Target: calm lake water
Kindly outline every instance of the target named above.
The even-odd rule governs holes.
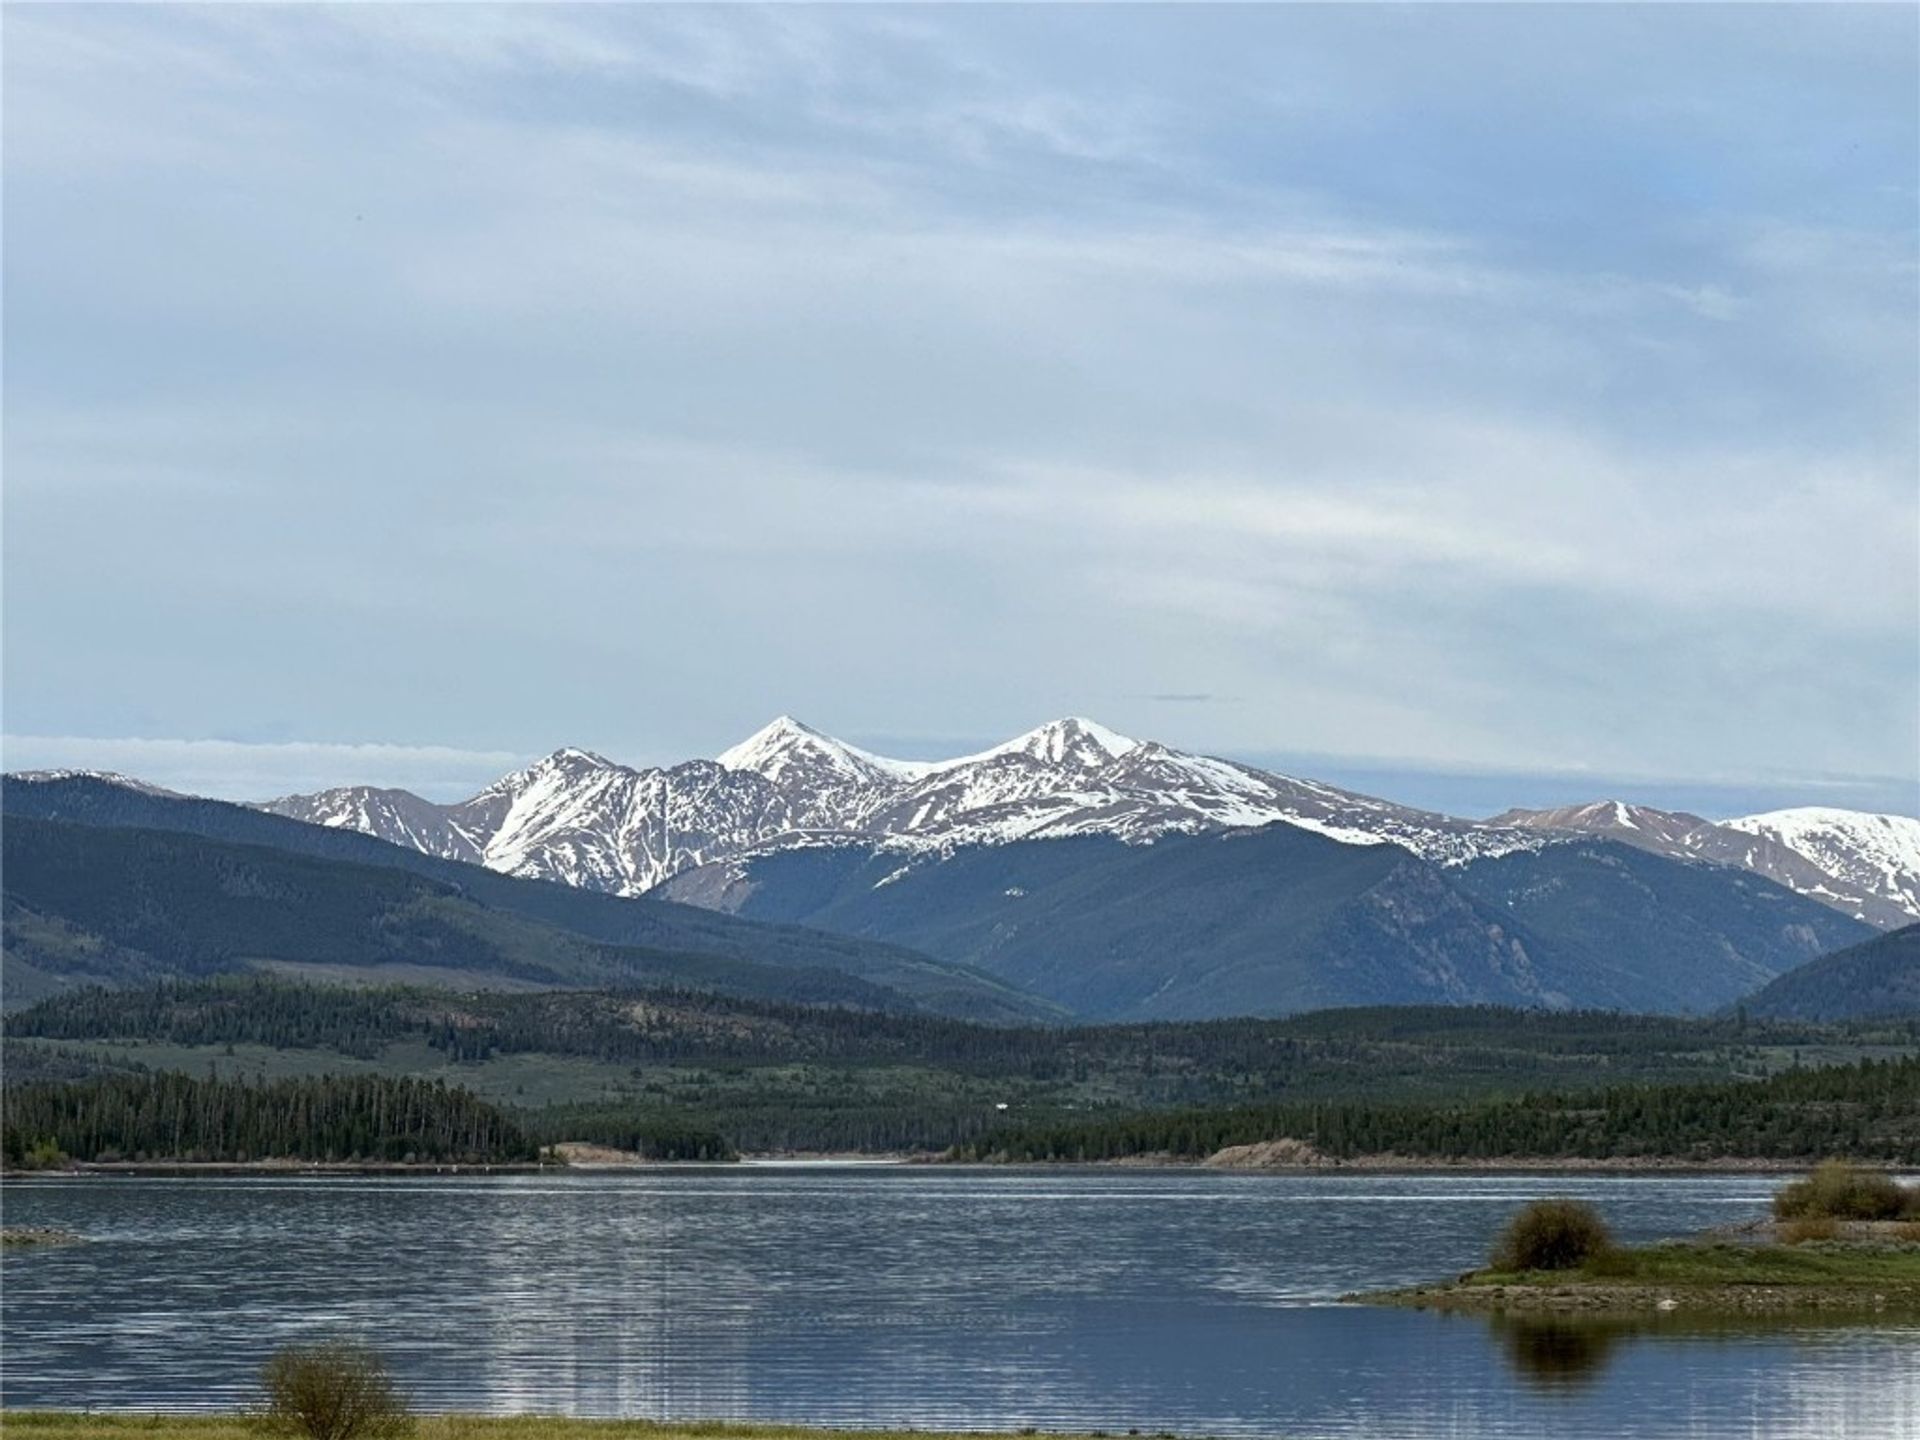
[[[1920,1326],[1692,1331],[1670,1323],[1634,1333],[1507,1327],[1485,1320],[1333,1305],[1342,1292],[1441,1277],[1477,1262],[1502,1218],[1529,1195],[1571,1192],[1595,1202],[1625,1238],[1651,1238],[1760,1215],[1776,1181],[1763,1177],[1273,1177],[1190,1172],[756,1167],[483,1179],[49,1179],[6,1186],[6,1223],[70,1227],[88,1244],[7,1254],[0,1268],[0,1399],[5,1405],[189,1410],[246,1404],[260,1360],[284,1342],[347,1331],[377,1344],[421,1408],[996,1429],[1133,1429],[1219,1436],[1392,1437],[1920,1436]]]

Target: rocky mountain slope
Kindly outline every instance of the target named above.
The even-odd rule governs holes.
[[[1749,837],[1754,854],[1764,853],[1764,846],[1778,845],[1810,861],[1832,880],[1834,896],[1865,896],[1863,904],[1884,905],[1900,913],[1904,921],[1920,918],[1920,819],[1895,815],[1879,815],[1826,807],[1801,807],[1748,816],[1724,822],[1723,828]]]
[[[1352,844],[1396,843],[1443,864],[1540,846],[1544,838],[1525,829],[1481,825],[1126,737],[1083,718],[1056,721],[978,754],[937,762],[900,761],[872,755],[783,716],[719,758],[637,770],[582,750],[561,750],[460,803],[439,806],[406,792],[355,787],[268,801],[261,808],[310,823],[355,829],[437,855],[621,894],[640,894],[674,874],[742,853],[823,843],[872,842],[911,854],[1035,838],[1097,833],[1133,842],[1211,829],[1256,827],[1280,821]]]
[[[1493,825],[1534,830],[1549,835],[1587,835],[1610,839],[1673,858],[1695,859],[1751,871],[1883,929],[1920,919],[1920,819],[1822,808],[1791,809],[1714,823],[1686,812],[1671,812],[1611,800],[1544,810],[1510,810],[1488,822]]]

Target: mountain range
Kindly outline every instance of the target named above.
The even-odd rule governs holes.
[[[7,777],[5,812],[86,826],[183,832],[338,862],[401,869],[511,918],[494,953],[460,951],[462,973],[529,978],[498,962],[527,943],[505,933],[526,918],[607,945],[839,973],[901,994],[908,1006],[980,1018],[1164,1019],[1277,1014],[1351,1004],[1482,1003],[1697,1012],[1723,1007],[1797,965],[1874,934],[1858,914],[1869,891],[1822,867],[1785,862],[1786,841],[1725,828],[1774,862],[1775,875],[1687,846],[1706,822],[1611,806],[1551,818],[1524,812],[1480,825],[1123,737],[1076,719],[951,762],[888,761],[783,720],[712,761],[637,771],[577,750],[562,751],[454,806],[395,791],[340,790],[251,808],[175,795],[120,777],[46,773]],[[84,976],[92,954],[85,943],[21,949],[49,912],[101,946],[141,951],[74,888],[52,913],[8,884],[10,965],[44,962]],[[211,890],[182,874],[178,894],[197,894],[194,937],[165,952],[191,972],[209,948],[221,965],[248,961]],[[419,905],[444,906],[408,892],[398,911],[332,906],[368,942],[370,965],[403,962],[378,936],[405,933]],[[638,959],[539,959],[547,984],[601,983],[610,966],[646,974]],[[220,875],[238,862],[212,848],[166,861]],[[269,958],[306,966],[329,964],[312,944]],[[27,837],[72,857],[78,841]],[[735,991],[764,994],[765,982],[734,979]],[[159,964],[149,946],[132,977]],[[167,886],[141,892],[164,910]],[[467,930],[489,922],[462,910]]]
[[[408,792],[352,787],[265,801],[262,809],[311,823],[356,829],[449,858],[623,894],[639,894],[684,871],[751,852],[824,844],[878,842],[907,853],[1086,833],[1144,842],[1169,833],[1287,823],[1352,843],[1397,842],[1431,859],[1463,860],[1544,843],[1534,831],[1486,827],[1117,735],[1090,719],[1059,720],[980,753],[937,763],[880,758],[783,716],[714,759],[636,770],[580,749],[563,749],[453,805],[436,805]]]
[[[1745,869],[1880,929],[1920,920],[1920,819],[1828,809],[1792,809],[1720,822],[1613,801],[1548,810],[1512,810],[1484,822],[1455,818],[1230,761],[1130,739],[1086,718],[1059,719],[983,752],[942,761],[903,761],[872,754],[784,716],[715,758],[653,768],[626,767],[585,750],[563,749],[500,780],[466,801],[442,805],[401,790],[349,787],[267,801],[260,808],[310,823],[354,829],[425,852],[517,874],[633,896],[706,865],[825,845],[881,848],[906,858],[973,846],[1096,834],[1136,844],[1170,836],[1285,824],[1352,845],[1393,844],[1450,869],[1588,837],[1613,840],[1666,857]]]

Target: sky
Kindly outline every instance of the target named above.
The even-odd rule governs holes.
[[[1794,803],[1920,809],[1920,11],[1910,6],[779,7],[360,6],[7,6],[4,18],[4,763],[82,765],[237,799],[364,781],[452,799],[561,744],[644,764],[715,753],[780,713],[905,757],[967,752],[1062,714],[1466,814],[1615,795],[1724,815]]]

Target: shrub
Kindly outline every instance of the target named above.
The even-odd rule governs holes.
[[[1785,1186],[1773,1197],[1774,1214],[1781,1219],[1887,1220],[1900,1218],[1913,1205],[1913,1198],[1890,1176],[1837,1161],[1828,1161],[1817,1167],[1810,1176]]]
[[[285,1347],[264,1364],[260,1379],[267,1395],[266,1418],[271,1425],[314,1440],[390,1440],[412,1433],[412,1420],[381,1358],[367,1346],[341,1341],[332,1341],[314,1345]]]
[[[1801,1217],[1784,1222],[1779,1229],[1779,1237],[1783,1244],[1797,1245],[1813,1241],[1834,1240],[1839,1234],[1838,1222],[1829,1217]]]
[[[1492,1268],[1502,1271],[1576,1269],[1611,1248],[1611,1237],[1603,1220],[1592,1207],[1576,1200],[1555,1198],[1531,1202],[1514,1215],[1502,1231],[1491,1254]]]

